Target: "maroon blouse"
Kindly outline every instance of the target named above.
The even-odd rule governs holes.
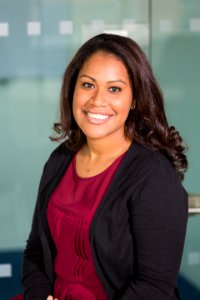
[[[74,157],[62,179],[58,186],[51,196],[48,206],[47,213],[48,222],[52,236],[56,246],[57,252],[54,268],[56,274],[56,278],[54,286],[54,296],[60,300],[64,300],[68,299],[73,300],[106,300],[107,298],[101,282],[98,277],[94,266],[89,238],[89,230],[92,219],[97,208],[123,156],[122,154],[105,170],[98,175],[87,178],[82,178],[77,175],[75,166],[76,156]]]

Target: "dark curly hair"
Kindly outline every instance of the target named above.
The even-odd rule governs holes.
[[[50,139],[54,141],[60,141],[66,138],[66,145],[75,150],[80,149],[86,142],[86,137],[75,121],[72,111],[72,104],[74,91],[77,78],[80,70],[87,59],[93,54],[99,51],[112,54],[118,57],[124,64],[128,72],[132,86],[135,101],[135,109],[130,111],[125,124],[125,134],[130,140],[134,140],[141,144],[144,144],[163,153],[175,167],[182,180],[188,164],[186,156],[184,153],[185,147],[179,134],[175,127],[169,127],[165,113],[162,93],[152,71],[152,69],[145,54],[138,44],[130,38],[112,34],[100,34],[92,38],[82,45],[68,66],[64,74],[63,82],[61,90],[60,103],[60,122],[54,124],[54,130],[58,134]]]

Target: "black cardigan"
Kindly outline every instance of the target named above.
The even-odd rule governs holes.
[[[93,218],[90,229],[90,239],[95,267],[109,299],[159,300],[178,299],[176,286],[176,282],[180,266],[185,236],[188,211],[187,193],[182,186],[174,168],[171,164],[162,154],[157,151],[149,149],[142,145],[134,143],[130,148],[123,159],[104,197]],[[23,256],[23,270],[22,283],[26,300],[45,300],[48,295],[53,293],[54,272],[53,267],[56,250],[47,224],[46,209],[49,197],[62,177],[75,152],[67,150],[63,143],[52,153],[44,168],[39,188],[38,196],[32,223],[32,227]]]

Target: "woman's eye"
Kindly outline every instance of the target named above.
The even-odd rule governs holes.
[[[121,90],[121,88],[116,86],[112,86],[114,87],[110,87],[109,90],[110,91],[114,93],[116,92],[120,92]]]
[[[93,84],[86,82],[82,84],[82,86],[89,89],[93,87]]]

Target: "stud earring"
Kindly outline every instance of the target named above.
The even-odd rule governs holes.
[[[136,105],[135,104],[134,102],[133,104],[132,104],[130,109],[133,110],[134,110]]]

